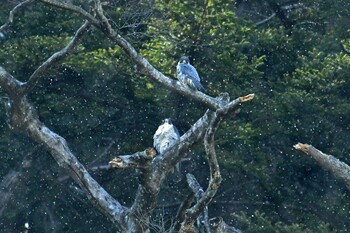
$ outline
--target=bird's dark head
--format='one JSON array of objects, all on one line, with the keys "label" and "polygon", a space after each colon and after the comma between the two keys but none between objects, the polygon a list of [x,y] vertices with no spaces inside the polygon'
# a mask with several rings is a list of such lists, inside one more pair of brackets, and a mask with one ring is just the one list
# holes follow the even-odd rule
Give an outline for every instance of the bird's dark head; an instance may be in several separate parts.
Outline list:
[{"label": "bird's dark head", "polygon": [[180,56],[179,63],[186,64],[190,64],[189,58],[186,56],[182,56],[181,58]]}]

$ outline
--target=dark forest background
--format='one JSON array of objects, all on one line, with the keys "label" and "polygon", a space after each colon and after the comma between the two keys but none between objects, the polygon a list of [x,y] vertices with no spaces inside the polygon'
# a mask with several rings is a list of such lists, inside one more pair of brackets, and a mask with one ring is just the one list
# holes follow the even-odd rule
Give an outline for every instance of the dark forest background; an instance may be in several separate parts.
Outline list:
[{"label": "dark forest background", "polygon": [[[349,164],[350,138],[350,2],[346,0],[285,1],[281,0],[255,1],[204,0],[184,1],[121,1],[106,1],[105,10],[121,34],[127,38],[143,56],[168,77],[175,78],[177,60],[182,55],[188,55],[201,76],[207,94],[214,96],[227,91],[233,99],[253,92],[257,96],[251,103],[244,105],[235,120],[224,122],[216,136],[217,154],[222,171],[223,183],[209,208],[210,216],[220,216],[228,223],[246,232],[345,232],[349,230],[350,193],[343,184],[309,158],[293,149],[293,145],[299,142],[309,143]],[[132,170],[105,169],[109,161],[118,154],[130,154],[153,145],[153,134],[163,119],[170,117],[181,133],[185,133],[207,108],[189,99],[164,89],[139,72],[123,51],[100,34],[93,31],[83,41],[76,52],[54,68],[32,93],[30,99],[36,107],[42,121],[53,130],[65,138],[77,157],[91,172],[94,178],[115,197],[127,204],[133,200],[137,186],[137,173]],[[54,160],[41,146],[14,132],[7,125],[5,107],[0,105],[0,192],[10,194],[11,198],[0,203],[0,232],[20,232],[27,221],[31,227],[30,232],[115,232],[115,228],[87,199],[80,189],[57,165]],[[19,12],[12,27],[0,36],[0,64],[10,73],[24,81],[40,64],[66,44],[83,21],[73,14],[36,3]],[[179,205],[186,195],[187,185],[183,177],[181,182],[170,174],[162,190],[157,208],[152,219],[155,225],[169,227]],[[181,173],[192,172],[205,188],[209,173],[203,148],[199,146],[181,166]],[[7,1],[0,2],[0,24],[6,23],[10,10],[20,1]],[[20,174],[14,185],[7,187],[9,177],[15,173]],[[5,92],[0,89],[0,98],[6,98]]]}]

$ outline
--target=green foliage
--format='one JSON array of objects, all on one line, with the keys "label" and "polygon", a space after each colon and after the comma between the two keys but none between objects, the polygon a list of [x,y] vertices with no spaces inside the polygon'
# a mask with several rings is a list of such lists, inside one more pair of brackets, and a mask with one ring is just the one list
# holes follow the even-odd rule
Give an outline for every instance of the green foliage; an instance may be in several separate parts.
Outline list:
[{"label": "green foliage", "polygon": [[296,224],[298,223],[287,225],[281,222],[274,222],[262,213],[256,211],[253,215],[249,216],[242,212],[239,214],[234,214],[240,228],[243,232],[258,233],[268,233],[272,232],[279,233],[310,233],[314,232],[323,233],[338,232],[331,229],[329,225],[325,223],[321,223],[314,229],[310,229],[306,226],[302,224]]},{"label": "green foliage", "polygon": [[7,41],[4,44],[0,45],[0,52],[1,54],[0,63],[4,65],[6,69],[10,70],[13,75],[18,76],[23,79],[27,79],[30,74],[37,68],[37,66],[48,58],[55,52],[65,47],[71,38],[67,35],[53,36],[40,36],[36,35],[19,39],[15,39]]},{"label": "green foliage", "polygon": [[[111,22],[155,67],[172,79],[176,79],[175,68],[178,58],[184,54],[189,56],[200,75],[207,94],[214,96],[227,91],[232,99],[254,92],[257,98],[244,105],[235,120],[226,119],[216,136],[217,152],[224,181],[210,210],[210,217],[221,215],[226,220],[236,219],[237,227],[246,232],[340,232],[348,230],[349,192],[332,175],[323,171],[312,160],[292,150],[292,145],[298,142],[309,143],[350,163],[347,153],[350,149],[347,138],[350,133],[349,91],[350,57],[343,49],[349,51],[349,3],[345,1],[303,1],[303,7],[284,12],[293,23],[292,29],[286,29],[277,16],[262,24],[254,25],[273,13],[266,1],[243,1],[236,9],[231,1],[153,1],[111,1],[104,7]],[[170,116],[182,134],[207,110],[187,98],[169,92],[147,78],[130,61],[123,51],[94,30],[86,35],[76,52],[55,66],[39,84],[29,97],[36,107],[42,121],[55,131],[65,137],[80,160],[89,168],[97,164],[106,164],[114,155],[136,152],[152,145],[152,136],[162,119]],[[0,117],[1,121],[0,149],[1,179],[12,170],[25,170],[26,177],[0,219],[10,231],[18,230],[24,220],[34,222],[33,231],[44,232],[49,223],[46,211],[49,205],[58,224],[58,229],[67,232],[115,231],[112,227],[98,228],[106,224],[103,217],[90,206],[71,180],[60,181],[64,175],[42,148],[37,148],[25,138],[11,132],[6,123],[6,113],[1,105]],[[12,28],[0,42],[0,65],[22,81],[26,81],[31,73],[46,59],[66,45],[82,22],[76,15],[37,4],[19,13]],[[131,204],[137,185],[136,173],[128,171],[104,171],[92,173],[105,188],[124,203]],[[164,185],[157,214],[170,219],[165,213],[175,213],[177,205],[189,193],[185,183],[175,184],[169,181]],[[191,163],[182,165],[184,172],[193,172],[205,188],[209,174],[203,149],[200,144],[193,153]],[[7,17],[10,6],[6,5],[0,11],[1,23]],[[24,157],[37,166],[24,169],[21,165]],[[90,6],[83,1],[73,1],[86,9]],[[286,1],[275,1],[282,6]]]}]

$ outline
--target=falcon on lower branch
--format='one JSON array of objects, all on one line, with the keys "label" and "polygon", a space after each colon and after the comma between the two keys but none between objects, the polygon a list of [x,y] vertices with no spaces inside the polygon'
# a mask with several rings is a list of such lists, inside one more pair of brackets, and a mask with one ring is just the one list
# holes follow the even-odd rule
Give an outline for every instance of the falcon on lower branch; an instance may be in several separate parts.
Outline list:
[{"label": "falcon on lower branch", "polygon": [[191,65],[188,57],[184,56],[182,56],[179,60],[179,61],[177,65],[177,77],[180,82],[193,90],[204,92],[205,90],[201,83],[200,82],[200,78],[196,69]]},{"label": "falcon on lower branch", "polygon": [[164,119],[162,123],[158,128],[153,137],[154,142],[153,143],[154,148],[156,149],[159,154],[163,154],[166,150],[175,144],[180,139],[180,135],[176,127],[174,126],[169,118],[165,119]]}]

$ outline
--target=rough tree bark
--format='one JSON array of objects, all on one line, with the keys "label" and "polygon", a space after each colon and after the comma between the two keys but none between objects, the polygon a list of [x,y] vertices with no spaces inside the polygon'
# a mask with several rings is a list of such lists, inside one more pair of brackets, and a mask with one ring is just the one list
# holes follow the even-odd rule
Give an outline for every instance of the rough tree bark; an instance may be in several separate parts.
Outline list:
[{"label": "rough tree bark", "polygon": [[317,149],[311,145],[307,144],[297,143],[299,144],[294,145],[294,148],[308,155],[312,158],[324,169],[329,171],[337,178],[343,181],[348,189],[350,190],[350,166],[331,155],[326,154]]},{"label": "rough tree bark", "polygon": [[[48,150],[54,158],[59,166],[63,168],[75,181],[85,193],[93,205],[97,207],[108,219],[114,223],[120,232],[149,232],[150,215],[156,206],[158,194],[162,183],[168,172],[195,146],[200,143],[204,143],[210,167],[210,181],[207,189],[202,195],[197,197],[197,203],[191,207],[191,201],[187,200],[180,211],[178,222],[182,231],[186,233],[185,229],[194,227],[194,222],[212,200],[221,182],[221,178],[214,145],[214,136],[217,129],[225,118],[236,114],[241,104],[254,98],[253,94],[238,98],[230,102],[227,94],[217,98],[211,97],[203,93],[189,90],[176,81],[169,78],[156,69],[134,49],[132,45],[120,35],[113,28],[104,14],[101,2],[97,0],[93,1],[94,5],[91,13],[69,3],[52,0],[38,0],[53,8],[61,8],[81,16],[86,22],[77,30],[75,35],[65,48],[55,53],[36,69],[26,82],[20,82],[2,67],[0,65],[0,87],[6,92],[9,97],[5,104],[8,115],[8,122],[11,129],[25,134]],[[48,128],[39,120],[38,115],[27,96],[46,75],[52,66],[66,57],[75,49],[91,26],[101,31],[113,42],[120,46],[135,64],[147,74],[150,80],[161,85],[171,91],[195,100],[209,108],[201,118],[183,135],[177,143],[163,154],[156,156],[153,147],[131,155],[120,155],[109,163],[113,166],[120,168],[132,167],[141,170],[139,185],[135,199],[130,208],[122,205],[108,193],[91,176],[87,170],[78,160],[71,151],[65,139]],[[23,1],[12,10],[8,21],[0,27],[0,31],[11,26],[16,10],[38,1]]]}]

